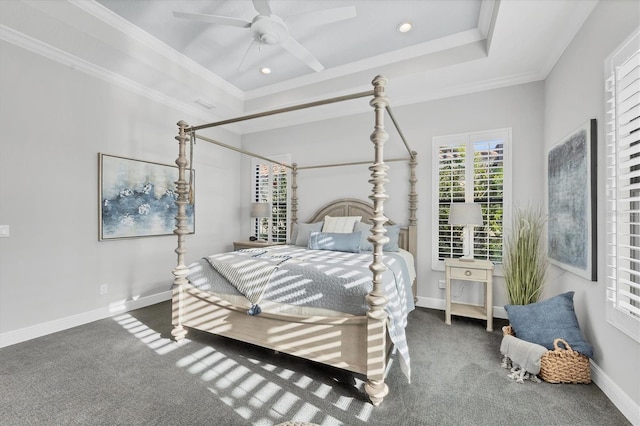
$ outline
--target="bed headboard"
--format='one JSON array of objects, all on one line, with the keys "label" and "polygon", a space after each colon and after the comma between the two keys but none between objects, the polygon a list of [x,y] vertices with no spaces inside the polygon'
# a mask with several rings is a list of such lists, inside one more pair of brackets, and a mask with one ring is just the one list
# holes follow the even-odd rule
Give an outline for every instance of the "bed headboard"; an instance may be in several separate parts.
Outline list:
[{"label": "bed headboard", "polygon": [[318,210],[307,223],[312,223],[322,221],[326,215],[335,217],[344,216],[362,216],[362,222],[372,223],[368,220],[373,216],[373,206],[367,202],[356,199],[339,199],[331,202]]},{"label": "bed headboard", "polygon": [[[370,219],[374,216],[373,205],[367,202],[356,199],[346,198],[336,200],[331,202],[318,210],[306,223],[313,223],[323,221],[325,216],[339,217],[342,216],[362,216],[362,222],[371,223]],[[411,237],[416,233],[411,231],[411,226],[401,226],[399,241],[399,247],[412,253],[415,259],[416,254],[413,248],[416,244],[412,244]],[[385,225],[395,225],[396,223],[389,219]]]}]

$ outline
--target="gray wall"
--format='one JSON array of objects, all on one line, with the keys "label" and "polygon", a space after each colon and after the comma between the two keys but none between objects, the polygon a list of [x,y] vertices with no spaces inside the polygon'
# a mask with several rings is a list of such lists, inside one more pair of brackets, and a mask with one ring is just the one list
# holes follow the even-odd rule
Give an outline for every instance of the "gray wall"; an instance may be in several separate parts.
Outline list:
[{"label": "gray wall", "polygon": [[[597,228],[598,250],[598,281],[592,282],[554,267],[551,273],[557,277],[550,284],[550,289],[554,294],[575,290],[576,311],[581,328],[595,349],[594,361],[612,382],[611,387],[619,387],[635,404],[636,410],[640,402],[640,344],[621,332],[606,321],[605,312],[606,283],[605,268],[605,222],[605,170],[604,59],[640,25],[640,2],[624,0],[609,0],[600,2],[573,41],[568,47],[546,80],[545,93],[545,125],[544,150],[548,149],[587,120],[595,117],[598,122],[598,157]],[[636,414],[636,419],[640,421],[640,415]]]},{"label": "gray wall", "polygon": [[[170,164],[176,159],[175,124],[180,118],[197,124],[202,122],[183,113],[1,41],[0,82],[0,224],[11,224],[11,237],[0,239],[0,336],[9,337],[29,329],[53,330],[105,316],[134,299],[152,301],[157,296],[165,298],[172,280],[175,240],[173,236],[98,242],[97,156],[99,152]],[[545,200],[546,151],[560,138],[590,117],[599,119],[599,199],[604,200],[603,60],[638,24],[640,14],[637,0],[609,0],[601,2],[545,81],[394,108],[395,113],[413,149],[419,152],[419,224],[418,293],[422,306],[444,307],[444,292],[436,286],[443,273],[431,270],[431,141],[433,136],[508,127],[513,128],[513,194],[516,205]],[[248,159],[200,141],[196,148],[196,235],[188,237],[188,262],[203,254],[230,249],[232,241],[247,235],[248,197]],[[596,350],[598,385],[633,409],[640,405],[639,345],[609,325],[604,318],[604,248],[599,244],[599,281],[592,283],[554,268],[545,297],[569,290],[576,291],[576,310],[583,331]],[[302,165],[371,159],[372,114],[354,116],[243,136],[241,145],[250,150],[272,155],[289,154]],[[323,203],[336,197],[368,198],[367,168],[355,167],[303,172],[300,177],[300,220],[305,220]],[[396,163],[390,169],[388,216],[399,222],[406,221],[407,170]],[[390,140],[385,147],[391,157],[404,154],[389,124]],[[220,128],[207,135],[238,145],[241,138]],[[494,284],[494,307],[507,303],[500,277]],[[598,240],[604,241],[604,208],[598,211]],[[479,296],[470,290],[463,301],[479,302]],[[98,294],[102,283],[110,287],[107,295]]]},{"label": "gray wall", "polygon": [[[0,223],[11,227],[11,237],[0,239],[0,334],[11,339],[15,333],[31,337],[29,327],[37,326],[36,333],[50,328],[54,330],[96,319],[123,308],[124,303],[167,294],[173,278],[171,272],[176,263],[175,236],[167,236],[98,242],[98,152],[173,165],[177,155],[176,122],[182,119],[198,124],[202,121],[101,80],[2,41],[0,67],[0,179]],[[239,184],[237,180],[241,156],[200,142],[196,149],[198,156],[195,165],[199,194],[196,204],[196,235],[187,237],[188,260],[197,254],[231,248],[231,242],[239,236]],[[217,135],[232,144],[239,144],[239,136],[220,130]],[[101,284],[108,284],[108,294],[100,295]],[[225,185],[208,185],[223,180]]]},{"label": "gray wall", "polygon": [[[431,270],[432,170],[432,138],[435,136],[512,127],[513,195],[515,203],[541,202],[544,193],[543,178],[544,154],[542,149],[543,137],[544,86],[542,82],[532,83],[412,105],[393,108],[394,114],[412,149],[418,152],[418,252],[418,295],[422,306],[444,309],[444,290],[438,288],[438,279],[444,279],[444,272]],[[271,155],[290,153],[293,161],[302,166],[373,159],[373,145],[368,139],[373,130],[373,113],[365,114],[247,135],[243,136],[243,146],[251,151]],[[304,221],[329,200],[344,197],[352,197],[368,200],[372,186],[367,182],[370,175],[366,165],[301,171],[299,175],[299,220]],[[390,163],[389,182],[386,186],[390,198],[385,204],[385,215],[399,223],[408,223],[408,167],[403,163]],[[391,139],[385,143],[385,158],[407,157],[406,150],[389,120],[386,127]],[[477,303],[482,301],[481,287],[468,283],[459,301]],[[498,276],[494,282],[494,306],[501,307],[507,302],[502,279]]]},{"label": "gray wall", "polygon": [[[634,421],[638,420],[637,408],[640,404],[640,344],[608,324],[605,315],[604,243],[605,239],[604,178],[604,90],[603,73],[605,57],[639,25],[640,2],[626,0],[606,0],[599,4],[545,81],[395,108],[394,112],[413,149],[419,152],[418,191],[419,256],[417,260],[419,306],[444,309],[444,291],[438,288],[438,280],[443,278],[443,272],[431,270],[431,201],[432,197],[431,142],[433,136],[507,127],[512,127],[513,195],[516,206],[538,201],[546,205],[546,158],[548,149],[563,137],[590,118],[598,118],[598,222],[598,281],[593,283],[555,267],[550,268],[548,285],[543,294],[543,299],[568,291],[575,291],[575,308],[582,331],[595,348],[593,378],[624,413]],[[291,153],[293,160],[302,165],[366,159],[372,151],[368,138],[373,120],[371,113],[243,136],[243,147],[264,153],[264,147],[269,147],[269,154]],[[353,197],[366,199],[371,189],[366,182],[368,170],[351,168],[326,170],[300,173],[300,220],[304,221],[321,205],[335,197]],[[401,167],[394,165],[390,171],[388,190],[392,197],[384,208],[389,217],[402,223],[406,218],[406,175]],[[496,316],[506,317],[502,306],[507,303],[503,279],[498,276],[494,283],[494,304]],[[464,291],[460,301],[480,304],[481,294],[472,287]],[[390,156],[402,152],[389,124],[388,131],[392,137],[385,147]]]}]

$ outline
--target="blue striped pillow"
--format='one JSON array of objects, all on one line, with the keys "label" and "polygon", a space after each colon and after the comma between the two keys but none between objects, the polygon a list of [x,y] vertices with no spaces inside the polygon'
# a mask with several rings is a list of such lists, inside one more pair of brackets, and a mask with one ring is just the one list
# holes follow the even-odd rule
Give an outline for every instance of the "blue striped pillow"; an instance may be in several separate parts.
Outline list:
[{"label": "blue striped pillow", "polygon": [[361,232],[344,233],[311,232],[309,239],[308,248],[316,250],[326,250],[359,253],[360,251]]}]

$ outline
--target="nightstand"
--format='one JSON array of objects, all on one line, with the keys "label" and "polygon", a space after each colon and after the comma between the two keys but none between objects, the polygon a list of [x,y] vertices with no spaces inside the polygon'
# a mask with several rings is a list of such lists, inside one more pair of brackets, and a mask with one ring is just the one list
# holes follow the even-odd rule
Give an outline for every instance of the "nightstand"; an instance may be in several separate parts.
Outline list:
[{"label": "nightstand", "polygon": [[275,245],[282,245],[285,243],[278,242],[256,241],[239,241],[237,242],[233,242],[234,247],[234,251],[237,250],[251,248],[260,248],[267,247]]},{"label": "nightstand", "polygon": [[[464,261],[457,259],[445,259],[446,302],[445,323],[451,326],[451,315],[455,315],[487,320],[487,331],[493,331],[492,290],[492,282],[494,265],[491,261],[483,260]],[[457,303],[451,303],[451,279],[483,283],[485,287],[485,297],[483,306]]]}]

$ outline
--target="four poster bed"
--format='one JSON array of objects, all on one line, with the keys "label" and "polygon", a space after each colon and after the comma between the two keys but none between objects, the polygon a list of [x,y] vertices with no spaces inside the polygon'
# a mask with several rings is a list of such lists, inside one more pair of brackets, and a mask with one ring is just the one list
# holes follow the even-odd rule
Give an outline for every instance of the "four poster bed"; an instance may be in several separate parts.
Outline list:
[{"label": "four poster bed", "polygon": [[[378,75],[373,81],[374,90],[342,97],[199,126],[179,122],[179,149],[178,164],[176,233],[178,241],[172,300],[172,334],[177,341],[185,337],[187,327],[228,337],[343,369],[366,376],[365,390],[374,405],[379,405],[389,390],[384,381],[392,353],[397,350],[403,370],[409,378],[409,356],[404,331],[408,312],[414,308],[416,247],[417,243],[416,153],[410,150],[393,116],[385,94],[386,79]],[[191,161],[187,156],[187,146],[197,138],[269,161],[265,158],[196,134],[197,130],[244,120],[371,95],[370,104],[375,110],[374,130],[370,137],[374,147],[374,161],[347,164],[370,164],[372,190],[371,203],[353,199],[341,199],[323,206],[306,222],[297,224],[297,175],[300,170],[314,167],[287,166],[292,170],[291,201],[291,219],[294,235],[289,244],[257,249],[249,249],[204,257],[187,266],[185,262],[187,228],[185,207],[190,201],[191,185],[186,179]],[[408,161],[410,166],[409,221],[407,226],[399,226],[384,216],[384,202],[388,197],[384,188],[388,168],[383,157],[383,144],[389,138],[384,126],[385,110],[391,118],[409,153],[409,158],[387,161]],[[347,223],[348,229],[336,231],[337,223]],[[315,167],[330,167],[342,164]]]}]

